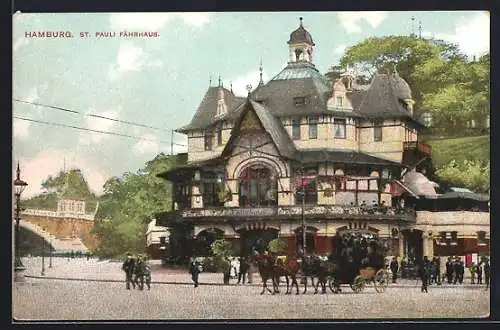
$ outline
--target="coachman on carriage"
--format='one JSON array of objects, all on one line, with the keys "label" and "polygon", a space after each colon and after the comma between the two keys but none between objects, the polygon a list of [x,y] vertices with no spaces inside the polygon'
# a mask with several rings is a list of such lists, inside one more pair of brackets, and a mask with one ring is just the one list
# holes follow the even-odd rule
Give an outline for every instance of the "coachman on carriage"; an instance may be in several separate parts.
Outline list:
[{"label": "coachman on carriage", "polygon": [[331,290],[336,293],[340,291],[340,284],[349,284],[353,291],[357,293],[362,292],[366,284],[373,283],[376,291],[380,293],[385,291],[388,285],[389,277],[385,262],[385,249],[380,243],[376,234],[359,230],[347,230],[336,234],[334,248],[329,258],[329,262],[333,264],[329,275],[328,284]]}]

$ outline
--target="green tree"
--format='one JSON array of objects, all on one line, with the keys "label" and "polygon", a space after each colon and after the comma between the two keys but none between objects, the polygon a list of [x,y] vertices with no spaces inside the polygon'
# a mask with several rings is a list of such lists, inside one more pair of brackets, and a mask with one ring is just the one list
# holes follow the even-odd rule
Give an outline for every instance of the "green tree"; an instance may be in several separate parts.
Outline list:
[{"label": "green tree", "polygon": [[464,187],[479,193],[489,193],[490,185],[490,166],[489,162],[485,164],[484,162],[475,160],[464,160],[461,164],[453,160],[447,164],[438,168],[436,174],[440,180],[444,181],[443,183],[448,186],[452,185]]},{"label": "green tree", "polygon": [[129,172],[125,173],[120,177],[112,177],[105,182],[103,194],[100,198],[100,206],[96,216],[96,221],[93,231],[99,238],[99,245],[94,253],[102,257],[110,257],[119,256],[126,252],[143,253],[146,246],[146,240],[145,235],[148,223],[154,213],[171,209],[171,184],[157,176],[160,173],[179,165],[185,163],[186,159],[183,155],[171,156],[161,153],[152,160],[147,162],[145,167],[135,173]]},{"label": "green tree", "polygon": [[213,242],[210,247],[212,254],[217,258],[223,259],[227,259],[229,257],[233,254],[232,246],[231,243],[224,239],[218,239]]},{"label": "green tree", "polygon": [[286,251],[287,250],[287,246],[286,242],[283,239],[277,238],[272,240],[268,243],[268,249],[270,252],[277,253],[282,253]]}]

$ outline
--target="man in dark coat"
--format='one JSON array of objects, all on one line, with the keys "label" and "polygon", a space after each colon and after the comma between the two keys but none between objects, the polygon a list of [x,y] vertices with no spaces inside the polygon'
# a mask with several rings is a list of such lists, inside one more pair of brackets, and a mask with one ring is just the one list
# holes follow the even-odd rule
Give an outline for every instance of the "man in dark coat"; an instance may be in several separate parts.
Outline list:
[{"label": "man in dark coat", "polygon": [[446,263],[446,275],[448,284],[451,284],[453,279],[454,265],[454,264],[451,257],[448,257],[448,259]]},{"label": "man in dark coat", "polygon": [[453,263],[453,267],[454,275],[453,284],[457,284],[457,282],[461,284],[463,280],[463,270],[462,263],[459,257],[457,257]]},{"label": "man in dark coat", "polygon": [[422,282],[421,291],[427,293],[428,291],[428,283],[430,275],[430,261],[429,261],[427,256],[424,256],[423,260],[420,265],[419,270],[419,276]]},{"label": "man in dark coat", "polygon": [[439,285],[441,284],[440,267],[440,260],[438,257],[434,257],[432,261],[431,262],[431,273],[430,284],[434,283]]},{"label": "man in dark coat", "polygon": [[490,284],[490,265],[488,259],[485,259],[484,264],[484,276],[485,280],[486,288],[489,288]]},{"label": "man in dark coat", "polygon": [[190,262],[189,269],[189,273],[191,274],[195,289],[197,286],[198,288],[198,280],[199,274],[201,270],[201,266],[199,262],[197,261],[195,257],[192,257]]},{"label": "man in dark coat", "polygon": [[127,253],[127,258],[124,262],[122,266],[122,270],[125,272],[126,276],[126,289],[130,291],[130,284],[132,283],[134,290],[135,288],[135,284],[133,280],[133,276],[135,268],[135,261],[130,253]]},{"label": "man in dark coat", "polygon": [[239,269],[238,280],[237,284],[240,284],[240,281],[243,285],[245,283],[246,275],[249,269],[249,265],[246,258],[244,257],[240,257],[239,262]]},{"label": "man in dark coat", "polygon": [[399,269],[399,265],[396,257],[393,257],[391,263],[390,262],[390,267],[392,274],[392,283],[396,283],[397,273]]},{"label": "man in dark coat", "polygon": [[143,259],[141,254],[137,256],[137,262],[136,260],[134,275],[135,273],[134,281],[137,286],[138,286],[139,290],[143,290],[144,288],[144,283],[145,263]]}]

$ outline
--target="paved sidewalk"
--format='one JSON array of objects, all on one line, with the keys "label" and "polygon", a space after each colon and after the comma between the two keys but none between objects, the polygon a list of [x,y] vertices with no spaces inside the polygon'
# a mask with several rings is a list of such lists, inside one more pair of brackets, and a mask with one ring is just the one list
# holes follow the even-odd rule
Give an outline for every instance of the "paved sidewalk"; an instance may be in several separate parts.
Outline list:
[{"label": "paved sidewalk", "polygon": [[[114,261],[82,258],[69,259],[65,258],[52,258],[52,268],[49,268],[49,258],[45,258],[45,274],[41,276],[42,264],[41,257],[34,257],[32,258],[23,258],[23,262],[26,268],[25,273],[25,277],[66,280],[83,281],[116,282],[124,282],[124,274],[121,268],[122,263]],[[152,284],[193,284],[190,275],[186,270],[166,268],[162,267],[159,261],[153,260],[149,262],[152,273]],[[222,273],[202,273],[198,276],[200,285],[223,285],[223,277]],[[397,284],[390,283],[389,287],[419,287],[422,282],[415,280],[400,279]],[[445,288],[463,287],[472,288],[479,288],[484,286],[470,284],[470,279],[461,285],[452,285],[444,284],[438,287]],[[260,276],[256,273],[252,275],[253,283],[244,285],[261,286]],[[236,285],[237,279],[231,279],[229,285]],[[299,288],[303,288],[303,284],[299,284]]]}]

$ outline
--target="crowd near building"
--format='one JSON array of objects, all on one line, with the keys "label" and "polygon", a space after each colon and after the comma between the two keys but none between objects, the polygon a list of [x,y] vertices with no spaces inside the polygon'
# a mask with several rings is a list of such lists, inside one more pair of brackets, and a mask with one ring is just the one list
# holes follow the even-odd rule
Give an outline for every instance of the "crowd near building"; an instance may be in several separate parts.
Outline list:
[{"label": "crowd near building", "polygon": [[287,243],[287,254],[307,253],[328,254],[332,248],[333,237],[345,231],[357,231],[362,234],[375,235],[387,247],[388,255],[420,259],[424,256],[458,256],[476,263],[480,255],[489,255],[489,197],[458,189],[444,194],[436,193],[435,184],[419,172],[419,164],[430,160],[431,148],[419,140],[419,134],[426,127],[414,113],[411,88],[396,70],[376,74],[367,86],[357,85],[354,71],[347,69],[341,77],[331,84],[314,64],[315,44],[311,35],[304,27],[301,18],[299,27],[291,33],[288,41],[288,65],[267,82],[261,78],[257,86],[248,86],[248,96],[237,96],[220,82],[215,86],[209,86],[190,123],[176,130],[188,137],[188,163],[159,175],[173,184],[173,209],[156,214],[149,231],[150,254],[182,258],[197,255],[210,255],[210,243],[219,238],[230,241],[236,254],[244,256],[255,250],[264,250],[270,240],[279,237]]}]

